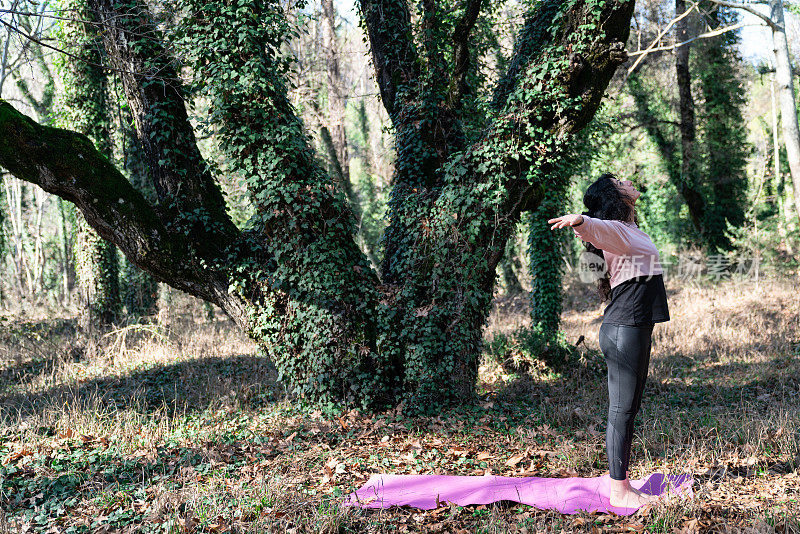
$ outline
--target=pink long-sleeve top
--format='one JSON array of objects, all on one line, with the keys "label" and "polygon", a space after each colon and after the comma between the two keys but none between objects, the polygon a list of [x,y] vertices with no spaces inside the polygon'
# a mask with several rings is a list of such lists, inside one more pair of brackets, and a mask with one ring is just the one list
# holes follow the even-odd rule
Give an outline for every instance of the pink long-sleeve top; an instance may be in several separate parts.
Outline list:
[{"label": "pink long-sleeve top", "polygon": [[572,227],[577,237],[604,251],[607,266],[610,276],[610,285],[612,289],[624,281],[638,276],[663,274],[659,253],[649,236],[639,228],[635,223],[616,220],[604,220],[583,215],[583,223]]}]

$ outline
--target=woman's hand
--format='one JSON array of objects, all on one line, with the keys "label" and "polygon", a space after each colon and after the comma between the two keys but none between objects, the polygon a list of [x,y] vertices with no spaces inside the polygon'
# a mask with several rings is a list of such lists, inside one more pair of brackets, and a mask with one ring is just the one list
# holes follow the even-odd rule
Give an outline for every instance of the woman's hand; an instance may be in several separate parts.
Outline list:
[{"label": "woman's hand", "polygon": [[557,228],[563,228],[569,226],[574,226],[582,224],[584,220],[582,215],[578,214],[568,214],[563,216],[558,217],[548,220],[548,223],[554,225],[551,227],[551,231]]}]

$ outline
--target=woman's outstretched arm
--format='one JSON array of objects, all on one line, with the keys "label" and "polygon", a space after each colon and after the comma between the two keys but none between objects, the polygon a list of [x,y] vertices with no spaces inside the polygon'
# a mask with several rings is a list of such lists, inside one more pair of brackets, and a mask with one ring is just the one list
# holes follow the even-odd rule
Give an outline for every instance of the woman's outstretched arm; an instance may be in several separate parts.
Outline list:
[{"label": "woman's outstretched arm", "polygon": [[627,254],[631,248],[630,229],[620,221],[599,219],[579,214],[568,214],[547,221],[552,225],[551,230],[571,226],[576,236],[600,249],[619,255]]}]

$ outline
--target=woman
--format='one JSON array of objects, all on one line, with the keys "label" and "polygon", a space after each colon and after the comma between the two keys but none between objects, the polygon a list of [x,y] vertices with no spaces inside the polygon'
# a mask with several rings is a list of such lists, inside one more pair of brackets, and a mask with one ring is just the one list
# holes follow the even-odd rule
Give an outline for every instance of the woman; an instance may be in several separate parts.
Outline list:
[{"label": "woman", "polygon": [[611,483],[610,503],[615,507],[637,508],[656,499],[631,487],[627,473],[629,462],[635,416],[639,410],[649,366],[653,323],[670,320],[658,251],[649,236],[637,227],[634,205],[641,193],[634,188],[631,181],[621,181],[611,174],[604,174],[587,189],[583,200],[587,210],[581,214],[569,214],[549,220],[552,230],[569,226],[590,251],[604,258],[607,269],[604,276],[597,281],[602,300],[611,300],[605,309],[598,342],[608,365],[609,404],[606,443]]}]

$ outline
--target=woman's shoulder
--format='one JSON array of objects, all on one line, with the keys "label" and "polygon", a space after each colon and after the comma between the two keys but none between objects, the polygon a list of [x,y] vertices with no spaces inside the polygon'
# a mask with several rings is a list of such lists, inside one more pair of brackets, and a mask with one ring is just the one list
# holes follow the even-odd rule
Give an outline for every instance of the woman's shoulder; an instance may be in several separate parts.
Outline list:
[{"label": "woman's shoulder", "polygon": [[629,222],[618,219],[603,219],[598,217],[594,217],[583,215],[584,219],[590,219],[595,222],[599,222],[606,225],[610,224],[616,226],[628,228],[634,228],[638,229],[638,226],[634,223]]}]

